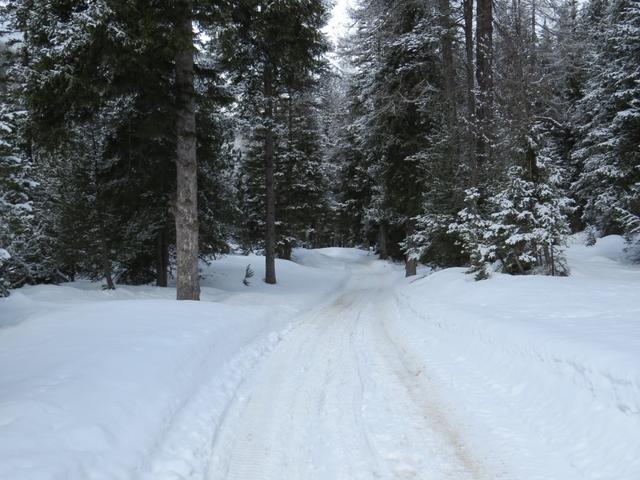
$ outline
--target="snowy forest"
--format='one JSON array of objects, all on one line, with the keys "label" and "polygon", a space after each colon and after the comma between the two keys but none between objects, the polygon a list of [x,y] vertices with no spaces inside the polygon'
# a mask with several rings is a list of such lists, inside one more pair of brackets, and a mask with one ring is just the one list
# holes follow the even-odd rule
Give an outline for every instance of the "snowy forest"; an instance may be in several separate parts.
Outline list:
[{"label": "snowy forest", "polygon": [[467,266],[479,280],[496,270],[513,274],[569,275],[563,253],[566,236],[586,229],[592,242],[601,235],[624,234],[632,250],[640,233],[640,4],[633,0],[364,0],[353,4],[347,31],[334,43],[323,32],[332,6],[327,0],[279,1],[13,0],[1,6],[0,149],[0,292],[28,284],[67,282],[82,276],[101,281],[111,290],[117,284],[166,284],[176,276],[179,297],[198,299],[198,260],[235,250],[266,253],[266,283],[276,283],[274,258],[290,259],[293,247],[367,246],[384,257],[406,262],[406,275],[415,275],[418,262],[435,267]]},{"label": "snowy forest", "polygon": [[0,0],[0,480],[640,480],[640,0]]}]

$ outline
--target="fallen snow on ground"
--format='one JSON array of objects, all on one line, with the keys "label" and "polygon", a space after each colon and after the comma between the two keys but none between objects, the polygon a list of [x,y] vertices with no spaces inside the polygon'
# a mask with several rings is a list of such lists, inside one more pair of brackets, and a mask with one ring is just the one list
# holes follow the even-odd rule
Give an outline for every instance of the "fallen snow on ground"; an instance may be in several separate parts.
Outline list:
[{"label": "fallen snow on ground", "polygon": [[[403,279],[401,266],[375,260],[370,253],[353,249],[296,250],[293,262],[278,262],[278,286],[264,285],[262,257],[228,256],[204,268],[202,302],[175,302],[173,288],[123,287],[109,292],[90,282],[23,288],[0,302],[0,479],[20,480],[188,480],[291,480],[384,479],[636,480],[640,479],[640,268],[626,264],[621,237],[605,237],[592,248],[573,243],[569,251],[570,278],[496,276],[477,283],[461,269],[446,269],[421,278]],[[241,283],[248,263],[256,272],[248,288]]]},{"label": "fallen snow on ground", "polygon": [[[263,257],[228,256],[205,267],[201,302],[174,302],[174,288],[120,287],[114,291],[102,291],[99,284],[80,282],[58,286],[26,287],[0,302],[0,479],[51,480],[130,479],[149,474],[149,478],[194,478],[207,465],[213,433],[240,381],[256,362],[278,343],[295,315],[319,303],[341,284],[345,275],[286,262],[278,262],[280,285],[270,287],[263,283]],[[256,273],[248,287],[241,283],[248,263]]]},{"label": "fallen snow on ground", "polygon": [[640,294],[640,268],[624,263],[624,240],[618,236],[600,238],[595,247],[586,247],[576,242],[567,250],[572,273],[568,278],[495,276],[487,281],[475,282],[460,269],[446,269],[398,289],[395,295],[398,322],[389,322],[393,334],[405,340],[424,363],[446,397],[452,400],[466,436],[483,451],[485,458],[499,458],[513,478],[532,480],[573,479],[640,480]]}]

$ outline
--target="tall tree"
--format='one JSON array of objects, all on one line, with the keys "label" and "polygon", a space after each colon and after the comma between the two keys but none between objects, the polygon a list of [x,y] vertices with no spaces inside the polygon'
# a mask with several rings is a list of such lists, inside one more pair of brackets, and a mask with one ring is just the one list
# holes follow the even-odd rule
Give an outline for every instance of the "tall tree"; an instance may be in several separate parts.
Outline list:
[{"label": "tall tree", "polygon": [[[24,61],[19,74],[25,79],[23,94],[28,115],[25,144],[29,146],[30,154],[48,168],[48,194],[43,200],[53,211],[53,220],[47,224],[54,235],[54,258],[61,272],[88,274],[92,277],[104,277],[109,285],[117,283],[147,283],[155,278],[158,285],[166,287],[176,240],[176,231],[170,217],[185,209],[175,209],[177,184],[177,131],[183,132],[180,153],[195,150],[194,127],[199,151],[203,156],[203,168],[195,170],[201,175],[209,175],[224,147],[222,124],[215,120],[216,110],[223,99],[218,87],[220,82],[217,68],[198,58],[198,65],[189,71],[188,59],[177,54],[189,44],[192,66],[195,50],[192,30],[176,27],[186,14],[198,20],[201,30],[217,25],[217,6],[177,2],[169,4],[140,0],[125,2],[114,0],[63,2],[20,0],[9,5],[16,15],[18,29],[24,32]],[[192,267],[196,261],[198,243],[191,234],[189,245]],[[205,251],[224,247],[220,241],[207,239]],[[86,228],[79,229],[74,215],[87,209],[91,210],[82,216]],[[215,218],[207,214],[206,232],[216,231]],[[192,187],[198,176],[194,174],[187,179],[193,185],[187,193],[191,200],[198,190]],[[195,203],[189,204],[191,218],[196,207],[206,211],[210,206]],[[204,120],[203,128],[189,124],[196,114]],[[207,192],[206,198],[214,201],[225,193]],[[199,91],[195,96],[192,75],[197,77]],[[177,117],[187,124],[187,132],[176,124]],[[189,274],[190,282],[197,281],[197,275]],[[196,283],[188,297],[195,297]],[[190,87],[183,88],[185,76]],[[202,182],[213,189],[213,182]]]},{"label": "tall tree", "polygon": [[197,198],[198,194],[196,146],[196,116],[194,78],[194,54],[193,13],[191,0],[181,0],[178,4],[176,23],[177,40],[175,62],[175,85],[177,96],[176,127],[177,136],[176,144],[177,195],[175,216],[176,222],[177,286],[177,300],[199,300],[200,293],[198,265],[198,215]]},{"label": "tall tree", "polygon": [[615,0],[605,9],[603,3],[594,1],[587,4],[586,15],[593,41],[587,69],[589,75],[584,88],[587,92],[576,107],[577,141],[572,154],[581,168],[573,189],[583,209],[583,221],[599,229],[603,233],[626,233],[636,244],[640,225],[640,195],[638,190],[640,153],[640,74],[637,67],[640,61],[640,9],[638,2],[627,0]]},{"label": "tall tree", "polygon": [[254,107],[252,112],[254,128],[262,130],[265,195],[265,241],[266,283],[276,284],[275,258],[276,254],[276,196],[275,173],[276,155],[275,110],[278,97],[307,83],[323,64],[322,54],[326,51],[327,45],[321,30],[327,19],[325,2],[284,0],[274,2],[262,0],[242,0],[235,2],[230,2],[226,9],[225,26],[220,37],[224,62],[229,69],[235,73],[235,80],[244,87],[244,99]]},{"label": "tall tree", "polygon": [[493,106],[493,59],[494,55],[493,46],[493,0],[476,0],[476,77],[478,92],[476,103],[477,120],[476,133],[476,168],[478,169],[490,159],[493,140],[492,130]]}]

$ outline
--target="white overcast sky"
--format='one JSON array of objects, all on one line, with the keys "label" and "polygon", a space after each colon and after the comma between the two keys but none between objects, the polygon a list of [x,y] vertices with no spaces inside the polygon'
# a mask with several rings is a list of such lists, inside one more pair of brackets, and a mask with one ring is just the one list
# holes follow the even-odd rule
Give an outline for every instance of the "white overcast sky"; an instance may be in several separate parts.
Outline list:
[{"label": "white overcast sky", "polygon": [[334,0],[335,4],[329,21],[324,30],[333,42],[335,43],[339,37],[345,33],[349,25],[350,21],[348,14],[348,9],[355,6],[355,0]]}]

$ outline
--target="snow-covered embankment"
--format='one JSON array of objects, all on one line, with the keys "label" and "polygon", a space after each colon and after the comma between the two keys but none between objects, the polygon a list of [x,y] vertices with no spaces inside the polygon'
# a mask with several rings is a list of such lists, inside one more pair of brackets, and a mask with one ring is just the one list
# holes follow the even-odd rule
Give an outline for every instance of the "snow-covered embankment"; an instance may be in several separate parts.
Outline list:
[{"label": "snow-covered embankment", "polygon": [[[268,286],[261,281],[263,258],[228,256],[206,268],[201,302],[173,302],[175,290],[150,287],[121,287],[114,291],[102,291],[97,283],[79,282],[61,286],[26,287],[0,302],[0,478],[15,480],[80,479],[181,478],[201,475],[209,460],[212,438],[240,382],[266,352],[275,346],[295,315],[319,303],[341,284],[344,274],[279,261],[280,285]],[[241,283],[247,262],[257,272],[248,288]]]},{"label": "snow-covered embankment", "polygon": [[531,480],[609,479],[634,480],[640,478],[640,293],[640,268],[621,263],[623,243],[620,237],[605,237],[594,248],[573,244],[568,252],[572,275],[566,278],[496,276],[487,281],[476,282],[461,269],[447,269],[399,288],[396,293],[397,322],[390,323],[393,334],[407,342],[425,363],[426,368],[443,387],[469,437],[482,447],[486,458],[502,458],[506,462],[505,469],[520,478]]}]

